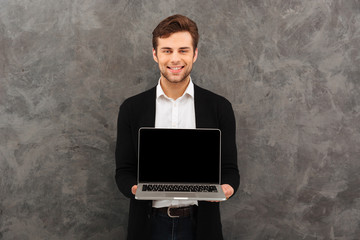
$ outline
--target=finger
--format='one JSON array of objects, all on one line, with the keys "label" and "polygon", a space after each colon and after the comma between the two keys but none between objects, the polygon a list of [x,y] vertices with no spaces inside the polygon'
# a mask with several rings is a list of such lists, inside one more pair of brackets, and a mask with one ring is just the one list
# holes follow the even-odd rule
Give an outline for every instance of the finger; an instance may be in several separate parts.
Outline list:
[{"label": "finger", "polygon": [[233,188],[229,185],[227,184],[223,184],[222,187],[224,193],[227,199],[231,197],[231,196],[234,192]]},{"label": "finger", "polygon": [[136,194],[137,186],[138,185],[134,185],[131,190],[132,194],[135,195]]}]

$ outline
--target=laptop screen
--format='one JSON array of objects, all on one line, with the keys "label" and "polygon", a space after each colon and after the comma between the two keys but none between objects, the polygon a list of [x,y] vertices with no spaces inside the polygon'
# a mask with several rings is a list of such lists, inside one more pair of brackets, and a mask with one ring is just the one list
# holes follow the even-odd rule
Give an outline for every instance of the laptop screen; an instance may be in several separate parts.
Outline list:
[{"label": "laptop screen", "polygon": [[141,128],[139,131],[139,151],[138,174],[138,179],[139,183],[147,183],[151,182],[162,183],[211,183],[220,184],[220,134],[220,130],[216,129],[171,129]]}]

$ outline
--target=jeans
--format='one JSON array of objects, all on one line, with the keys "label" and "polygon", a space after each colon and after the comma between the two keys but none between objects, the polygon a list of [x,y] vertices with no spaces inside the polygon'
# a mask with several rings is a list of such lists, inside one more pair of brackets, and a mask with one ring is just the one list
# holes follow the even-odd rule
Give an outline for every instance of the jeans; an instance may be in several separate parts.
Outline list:
[{"label": "jeans", "polygon": [[161,213],[157,213],[152,215],[151,225],[152,229],[152,240],[194,240],[195,238],[196,226],[195,217],[193,216],[174,218],[170,218],[167,214]]}]

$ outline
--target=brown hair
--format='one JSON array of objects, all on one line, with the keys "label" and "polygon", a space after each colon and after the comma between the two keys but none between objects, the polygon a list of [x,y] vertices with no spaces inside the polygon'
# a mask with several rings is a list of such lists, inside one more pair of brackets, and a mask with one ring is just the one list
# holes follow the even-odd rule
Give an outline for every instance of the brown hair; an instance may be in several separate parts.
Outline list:
[{"label": "brown hair", "polygon": [[182,15],[177,14],[172,16],[168,17],[160,22],[153,32],[153,37],[152,41],[154,50],[157,50],[158,40],[158,38],[166,38],[170,36],[172,34],[178,32],[184,31],[188,31],[192,37],[194,52],[197,47],[197,46],[199,39],[198,29],[196,23],[187,17]]}]

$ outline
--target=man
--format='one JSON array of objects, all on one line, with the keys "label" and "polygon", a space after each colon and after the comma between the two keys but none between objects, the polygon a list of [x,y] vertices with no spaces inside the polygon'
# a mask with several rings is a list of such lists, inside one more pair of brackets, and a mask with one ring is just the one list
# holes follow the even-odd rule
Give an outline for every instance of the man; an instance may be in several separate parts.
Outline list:
[{"label": "man", "polygon": [[[134,196],[137,188],[137,147],[138,131],[140,127],[206,128],[219,128],[221,132],[222,151],[221,155],[222,161],[222,187],[227,199],[233,195],[239,186],[239,174],[237,164],[237,155],[235,135],[235,119],[231,104],[224,98],[199,87],[192,82],[190,75],[192,67],[198,56],[198,50],[197,46],[199,37],[196,24],[186,16],[175,15],[167,18],[160,22],[153,32],[153,57],[159,68],[161,76],[156,87],[125,100],[119,110],[116,152],[116,182],[120,191],[127,197],[131,199],[130,204],[128,228],[128,239],[173,239],[173,235],[178,239],[222,239],[222,229],[218,202],[176,200],[153,201],[135,200]],[[166,214],[169,206],[176,208],[172,214],[180,216],[172,219]],[[186,142],[177,148],[186,148]],[[161,152],[161,145],[157,151]]]}]

